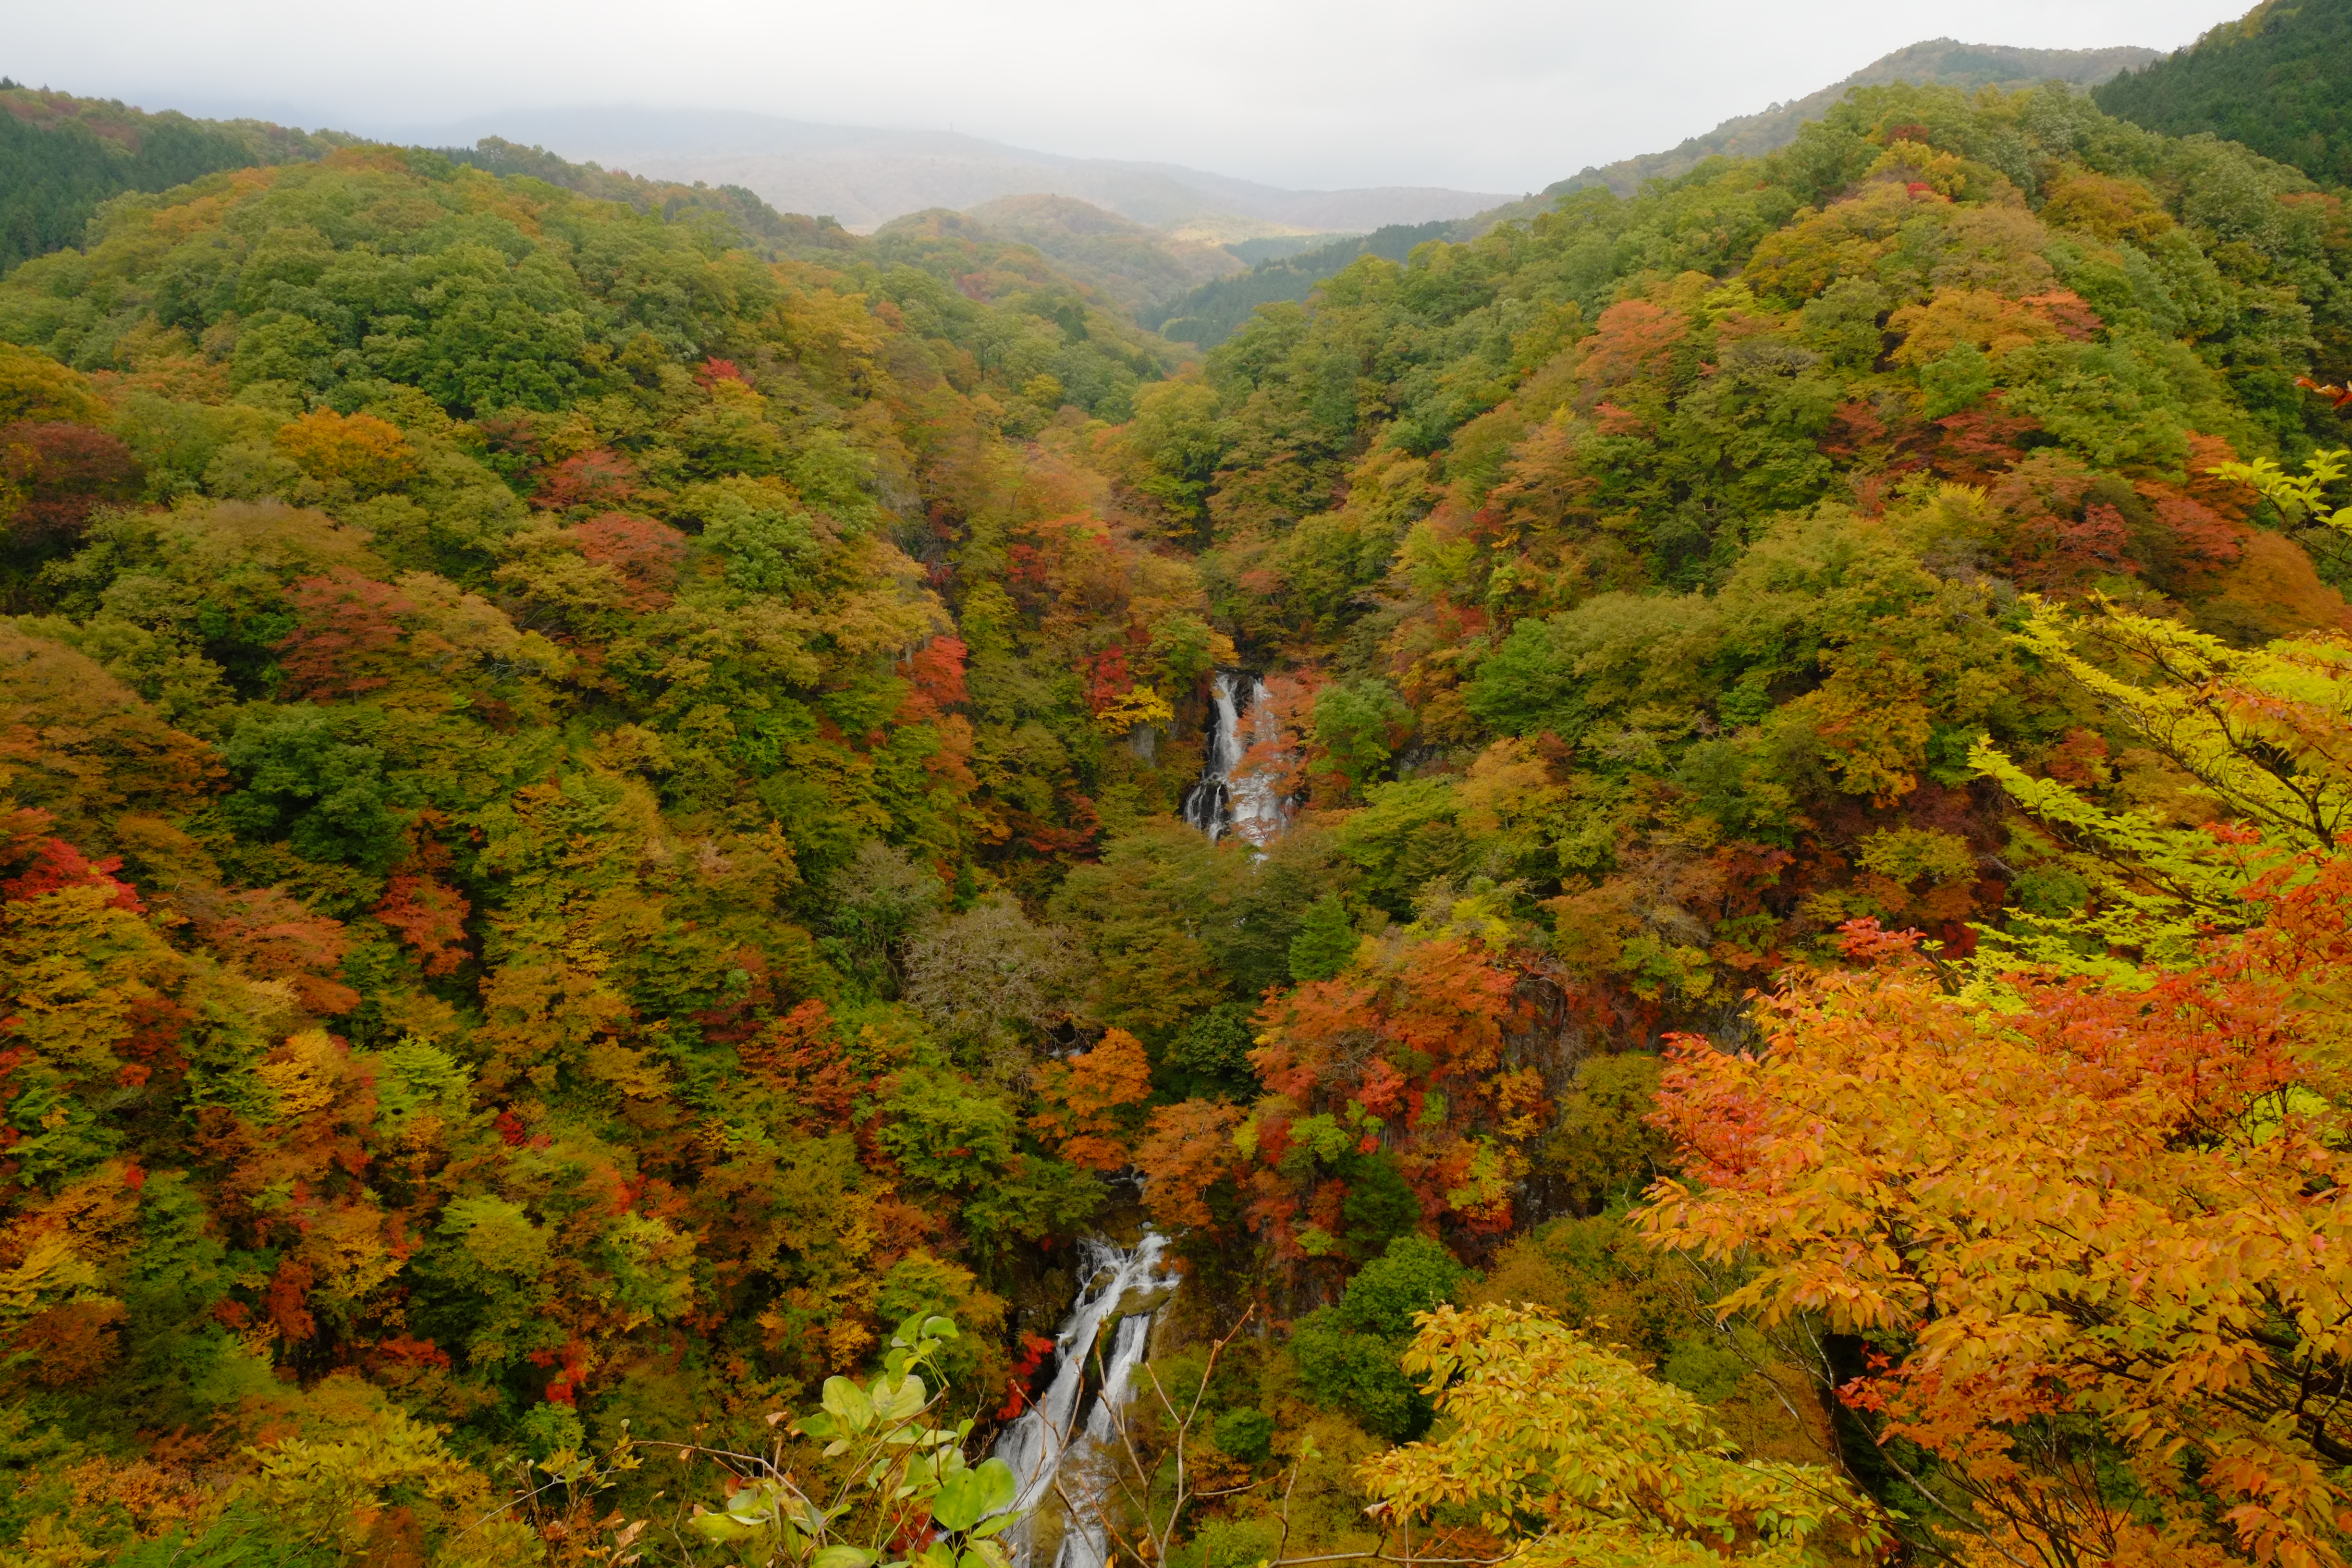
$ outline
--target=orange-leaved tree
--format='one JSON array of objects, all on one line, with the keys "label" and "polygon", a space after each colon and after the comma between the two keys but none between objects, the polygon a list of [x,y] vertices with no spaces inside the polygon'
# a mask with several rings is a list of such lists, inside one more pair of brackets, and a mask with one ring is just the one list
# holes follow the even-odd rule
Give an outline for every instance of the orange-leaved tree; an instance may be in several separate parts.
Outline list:
[{"label": "orange-leaved tree", "polygon": [[1057,1145],[1064,1157],[1085,1168],[1115,1171],[1130,1164],[1129,1142],[1151,1092],[1149,1060],[1140,1041],[1127,1030],[1112,1027],[1093,1049],[1044,1064],[1037,1072],[1038,1089],[1045,1108],[1030,1119],[1031,1128]]},{"label": "orange-leaved tree", "polygon": [[1874,1424],[1886,1464],[1924,1452],[1927,1470],[1911,1472],[1921,1525],[1970,1563],[2221,1561],[2242,1553],[2302,1568],[2343,1563],[2352,1519],[2352,1226],[2342,1203],[2352,1165],[2352,856],[2314,854],[2250,890],[2264,918],[2153,983],[2021,975],[1998,1007],[1947,997],[1910,938],[1851,925],[1847,948],[1864,966],[1804,977],[1760,1006],[1768,1047],[1751,1057],[1683,1040],[1667,1072],[1658,1113],[1677,1142],[1684,1179],[1658,1183],[1640,1222],[1654,1242],[1755,1266],[1720,1309],[1777,1322],[1801,1317],[1866,1342],[1867,1368],[1839,1392]]},{"label": "orange-leaved tree", "polygon": [[1226,1108],[1192,1104],[1159,1110],[1138,1156],[1150,1178],[1147,1200],[1163,1223],[1199,1224],[1212,1189],[1222,1186],[1250,1225],[1288,1259],[1378,1248],[1387,1237],[1444,1215],[1475,1231],[1507,1229],[1516,1182],[1526,1167],[1521,1147],[1538,1130],[1545,1095],[1539,1072],[1507,1061],[1511,1033],[1524,1011],[1514,995],[1518,977],[1477,935],[1421,935],[1416,929],[1369,948],[1341,974],[1270,996],[1257,1016],[1257,1045],[1249,1057],[1267,1091],[1241,1118]]},{"label": "orange-leaved tree", "polygon": [[361,492],[373,493],[395,488],[416,474],[416,455],[400,428],[383,419],[365,413],[347,416],[322,407],[281,426],[273,438],[276,447],[314,480],[348,485]]}]

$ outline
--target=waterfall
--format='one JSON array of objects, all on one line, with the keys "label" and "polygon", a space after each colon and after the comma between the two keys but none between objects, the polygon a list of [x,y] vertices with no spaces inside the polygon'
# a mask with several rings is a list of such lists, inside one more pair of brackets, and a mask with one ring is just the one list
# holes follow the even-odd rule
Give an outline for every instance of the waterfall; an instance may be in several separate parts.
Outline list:
[{"label": "waterfall", "polygon": [[[1072,1312],[1056,1335],[1055,1373],[1046,1394],[1000,1434],[994,1452],[1011,1467],[1019,1486],[1013,1508],[1032,1511],[1055,1496],[1057,1480],[1070,1508],[1054,1568],[1105,1568],[1108,1537],[1098,1513],[1107,1481],[1088,1460],[1111,1449],[1115,1417],[1131,1395],[1130,1375],[1145,1357],[1154,1312],[1173,1282],[1159,1271],[1167,1238],[1148,1229],[1131,1250],[1093,1237],[1080,1240],[1081,1280]],[[1104,1382],[1080,1426],[1077,1407],[1103,1328],[1115,1319],[1117,1324],[1103,1360]],[[1020,1568],[1029,1568],[1034,1513],[1003,1537]]]},{"label": "waterfall", "polygon": [[1213,713],[1201,782],[1186,795],[1181,811],[1187,822],[1216,842],[1227,824],[1231,776],[1245,752],[1239,738],[1238,713],[1234,695],[1234,676],[1222,668],[1213,674],[1212,693]]},{"label": "waterfall", "polygon": [[1249,678],[1245,706],[1237,693],[1239,673],[1220,669],[1212,676],[1213,718],[1202,779],[1186,795],[1182,809],[1185,820],[1215,842],[1229,829],[1261,848],[1287,826],[1291,803],[1258,771],[1241,771],[1241,764],[1252,745],[1281,742],[1280,727],[1267,702],[1268,691],[1263,680]]}]

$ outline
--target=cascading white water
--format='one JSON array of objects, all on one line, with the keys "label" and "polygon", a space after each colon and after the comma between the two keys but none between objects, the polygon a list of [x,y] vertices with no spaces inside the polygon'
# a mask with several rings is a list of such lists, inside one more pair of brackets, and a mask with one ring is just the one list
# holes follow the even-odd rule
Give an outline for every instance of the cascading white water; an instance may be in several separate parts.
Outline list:
[{"label": "cascading white water", "polygon": [[[1108,1447],[1118,1414],[1131,1394],[1130,1377],[1147,1352],[1151,1323],[1171,1281],[1160,1271],[1167,1238],[1148,1229],[1131,1250],[1093,1237],[1080,1241],[1081,1281],[1074,1309],[1056,1337],[1055,1375],[1045,1394],[1004,1429],[995,1444],[996,1456],[1006,1460],[1019,1485],[1013,1508],[1029,1514],[1058,1491],[1068,1506],[1055,1568],[1105,1568],[1108,1541],[1099,1515],[1106,1479],[1087,1460]],[[1103,1358],[1103,1383],[1081,1428],[1077,1422],[1078,1403],[1103,1326],[1116,1317],[1113,1339]],[[1003,1537],[1023,1568],[1030,1564],[1031,1528],[1027,1519]]]},{"label": "cascading white water", "polygon": [[1202,779],[1185,796],[1182,810],[1186,821],[1215,842],[1227,826],[1232,775],[1246,750],[1241,742],[1233,673],[1220,669],[1213,672],[1212,685],[1213,714]]},{"label": "cascading white water", "polygon": [[1287,827],[1290,805],[1262,770],[1241,767],[1252,746],[1263,744],[1278,746],[1282,738],[1279,724],[1267,700],[1269,693],[1263,680],[1250,679],[1245,708],[1237,694],[1238,673],[1220,669],[1212,676],[1213,720],[1202,780],[1184,798],[1184,818],[1215,843],[1229,829],[1260,848]]}]

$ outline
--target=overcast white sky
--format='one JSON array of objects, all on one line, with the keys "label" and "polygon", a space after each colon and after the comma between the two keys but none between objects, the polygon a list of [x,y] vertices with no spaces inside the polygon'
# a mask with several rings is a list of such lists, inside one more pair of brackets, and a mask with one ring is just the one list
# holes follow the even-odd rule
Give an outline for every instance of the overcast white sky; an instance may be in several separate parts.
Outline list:
[{"label": "overcast white sky", "polygon": [[1197,0],[1182,5],[1074,0],[412,0],[396,5],[329,5],[315,0],[0,0],[0,71],[26,81],[139,104],[391,134],[511,108],[615,103],[737,109],[843,124],[947,128],[1066,154],[1161,160],[1303,188],[1419,183],[1507,193],[1533,189],[1591,164],[1669,146],[1728,117],[1812,91],[1900,46],[1935,37],[2033,47],[2178,46],[2243,8],[2244,0]]}]

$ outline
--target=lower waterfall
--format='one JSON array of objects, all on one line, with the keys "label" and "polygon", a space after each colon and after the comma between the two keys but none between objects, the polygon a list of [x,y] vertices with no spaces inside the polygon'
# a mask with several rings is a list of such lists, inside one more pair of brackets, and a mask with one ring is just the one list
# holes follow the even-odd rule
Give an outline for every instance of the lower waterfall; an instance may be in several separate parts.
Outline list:
[{"label": "lower waterfall", "polygon": [[[1031,1568],[1035,1511],[1058,1493],[1067,1506],[1053,1568],[1103,1568],[1108,1557],[1108,1532],[1098,1512],[1108,1484],[1091,1460],[1110,1455],[1115,1417],[1131,1397],[1130,1375],[1146,1356],[1152,1321],[1175,1283],[1160,1270],[1167,1238],[1148,1229],[1131,1250],[1095,1238],[1081,1239],[1079,1289],[1072,1311],[1056,1336],[1055,1374],[1047,1392],[1001,1433],[993,1450],[1013,1471],[1019,1489],[1013,1507],[1030,1515],[1003,1537],[1020,1568]],[[1080,1426],[1078,1403],[1105,1325],[1116,1321],[1112,1340],[1102,1355],[1103,1382]]]}]

